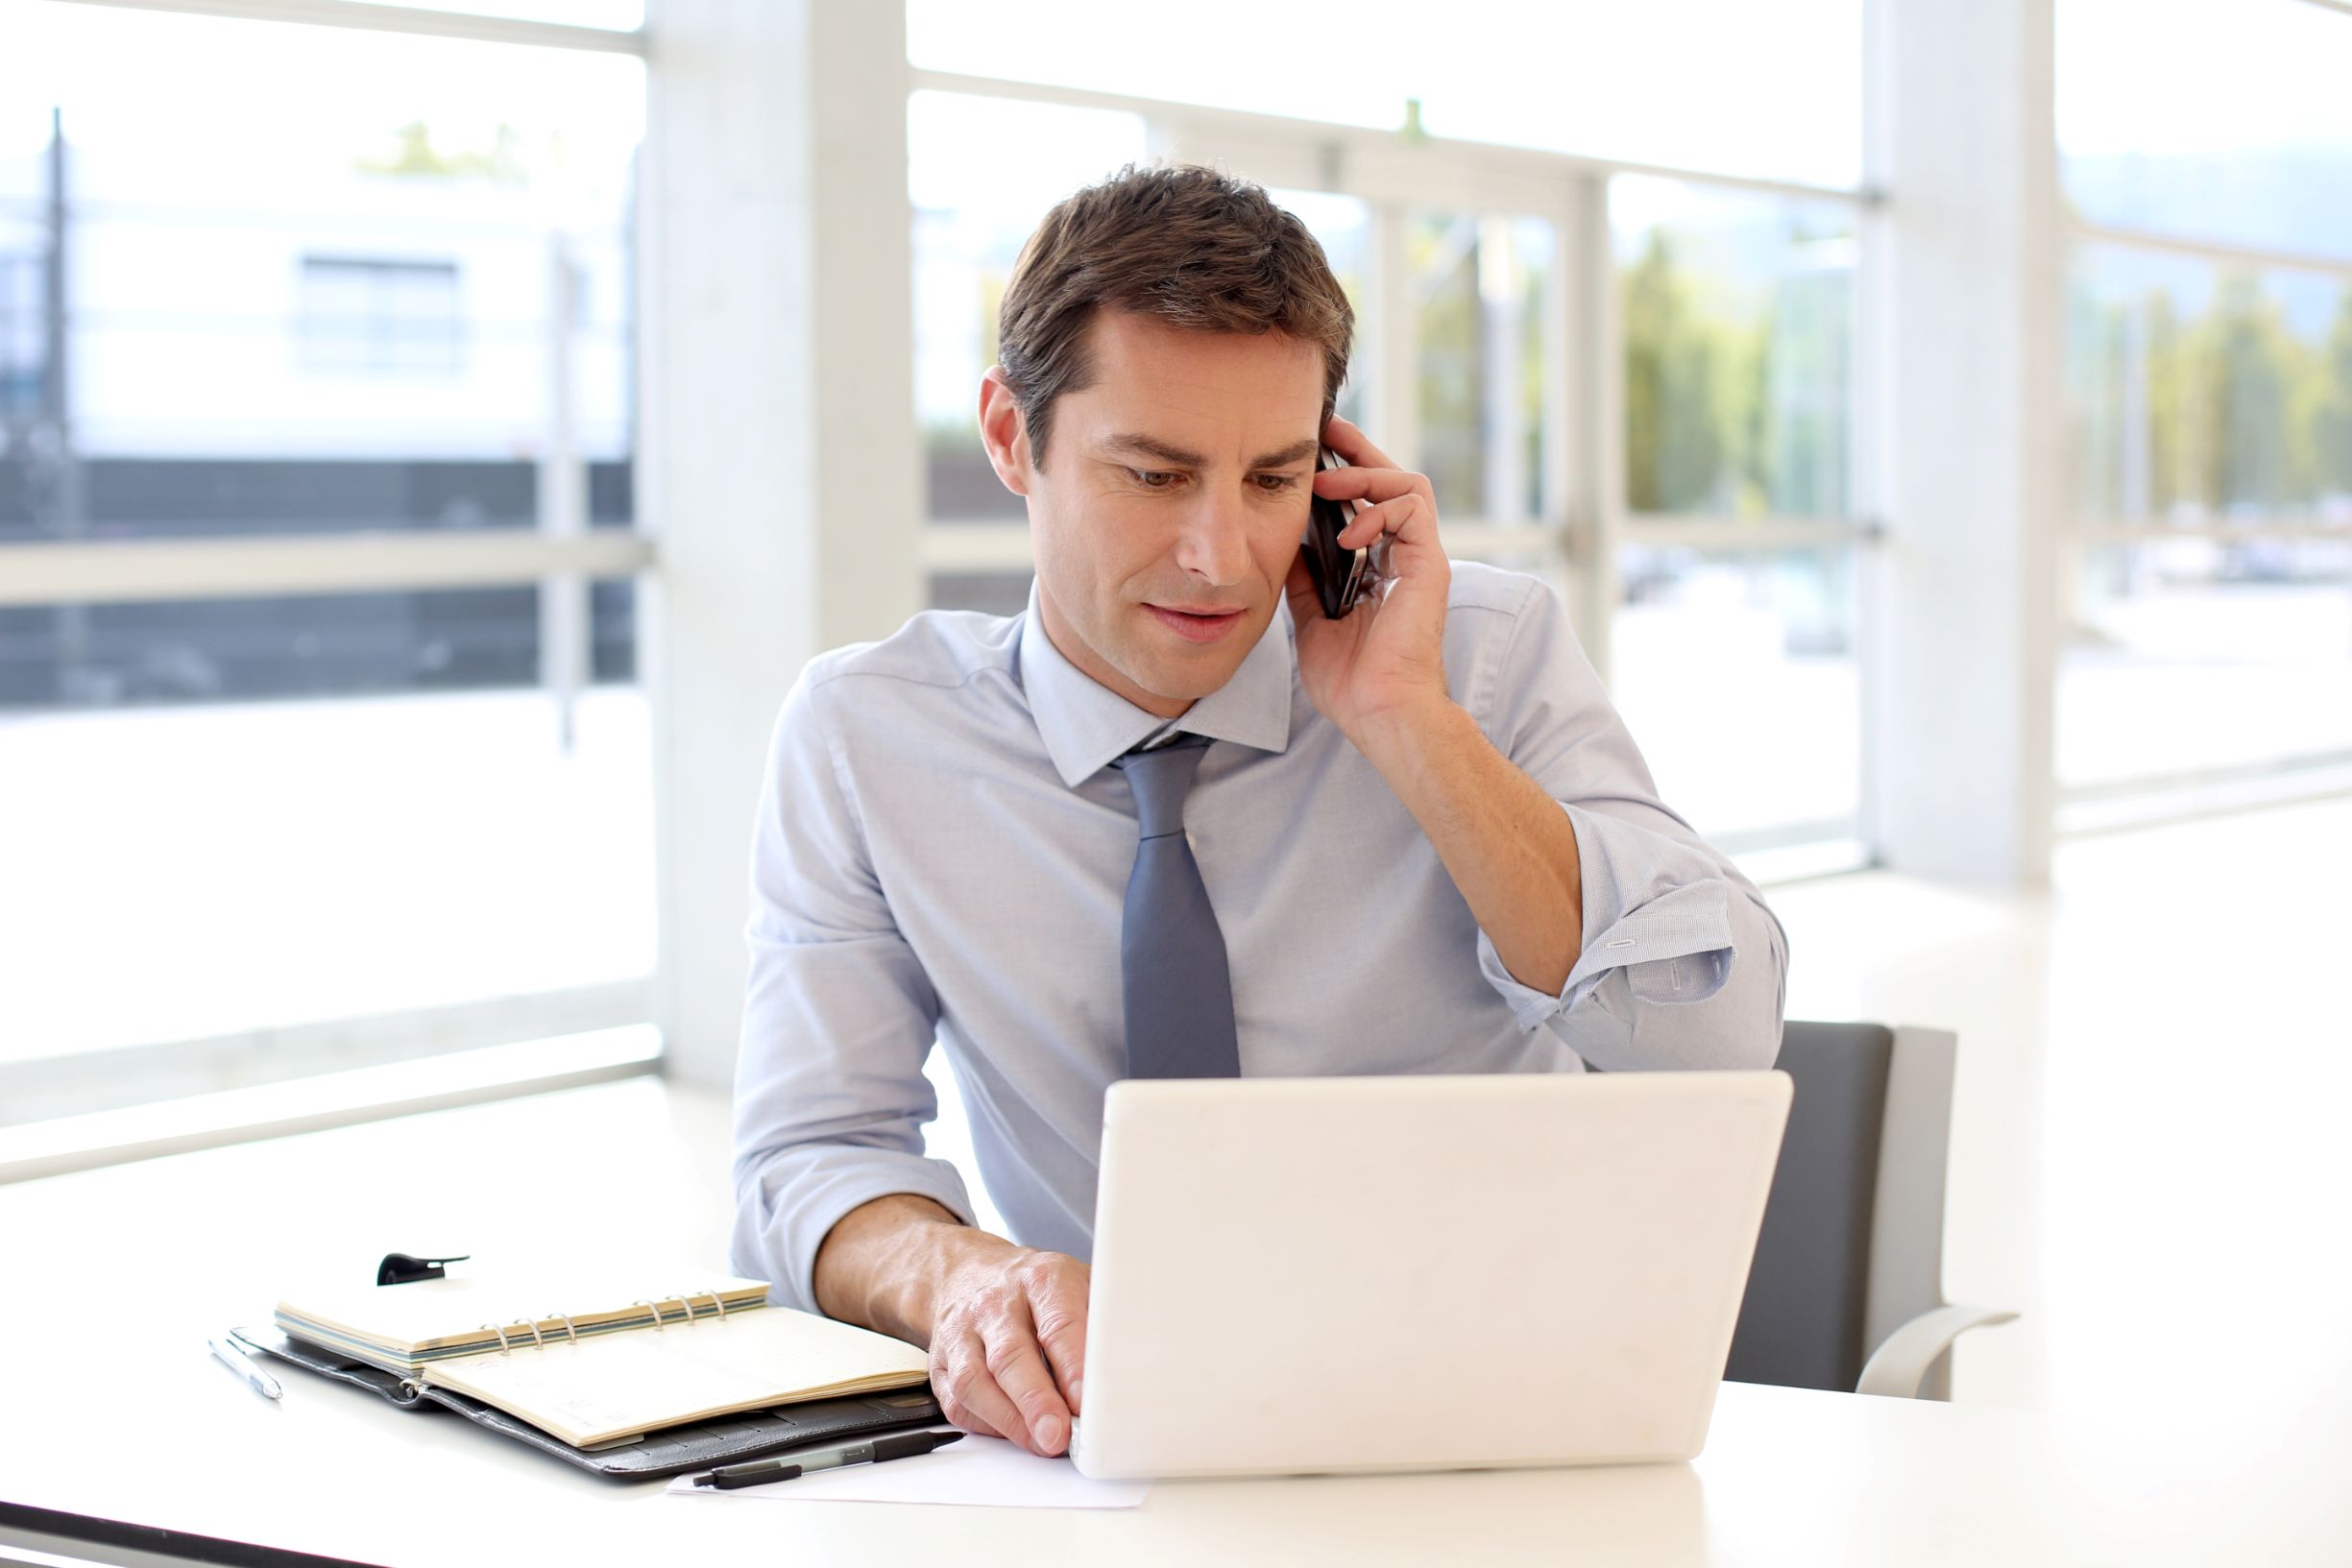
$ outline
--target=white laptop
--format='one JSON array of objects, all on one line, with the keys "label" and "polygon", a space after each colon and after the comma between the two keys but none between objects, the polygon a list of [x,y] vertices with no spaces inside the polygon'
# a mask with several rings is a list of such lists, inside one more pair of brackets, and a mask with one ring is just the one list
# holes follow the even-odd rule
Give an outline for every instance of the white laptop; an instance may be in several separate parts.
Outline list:
[{"label": "white laptop", "polygon": [[1774,1071],[1645,1073],[1119,1081],[1107,1093],[1081,1412],[1070,1450],[1079,1471],[1100,1479],[1685,1460],[1700,1453],[1710,1421],[1787,1114],[1790,1079]]}]

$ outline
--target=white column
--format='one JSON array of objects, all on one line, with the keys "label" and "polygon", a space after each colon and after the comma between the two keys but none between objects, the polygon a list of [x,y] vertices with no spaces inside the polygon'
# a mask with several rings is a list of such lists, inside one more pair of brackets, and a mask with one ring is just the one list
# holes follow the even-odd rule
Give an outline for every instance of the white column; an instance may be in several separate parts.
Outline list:
[{"label": "white column", "polygon": [[1409,207],[1392,198],[1370,204],[1373,307],[1359,324],[1366,340],[1356,352],[1356,364],[1366,363],[1368,350],[1372,372],[1365,409],[1382,449],[1408,470],[1420,465],[1418,358],[1418,314],[1408,242]]},{"label": "white column", "polygon": [[2038,885],[2048,879],[2051,812],[2056,551],[2062,501],[2062,250],[2053,110],[2053,0],[1879,0],[1873,16],[1872,179],[1888,188],[1885,397],[1887,542],[1874,643],[1882,658],[1871,728],[1878,845],[1889,866],[1921,875],[1979,883]]},{"label": "white column", "polygon": [[1569,524],[1575,590],[1571,606],[1579,641],[1603,681],[1612,674],[1613,619],[1620,591],[1619,555],[1626,493],[1623,344],[1617,275],[1610,220],[1608,177],[1595,173],[1579,179],[1562,246],[1563,267],[1574,275],[1573,377],[1566,390],[1573,400],[1577,483]]},{"label": "white column", "polygon": [[887,635],[919,607],[919,447],[913,414],[904,17],[898,5],[830,5],[812,0],[653,0],[641,280],[643,416],[638,471],[639,513],[659,540],[641,648],[653,714],[660,942],[655,1003],[673,1075],[715,1086],[731,1081],[740,1018],[750,828],[765,745],[780,703],[808,658],[828,646]]},{"label": "white column", "polygon": [[1519,523],[1528,518],[1525,441],[1528,423],[1522,402],[1525,362],[1524,323],[1520,295],[1524,277],[1511,216],[1486,215],[1479,218],[1478,283],[1485,426],[1482,442],[1485,521],[1504,525]]},{"label": "white column", "polygon": [[[580,294],[579,271],[570,233],[558,226],[547,229],[544,379],[546,416],[536,468],[539,532],[551,539],[578,538],[589,529],[588,470],[578,452],[573,337]],[[575,745],[577,699],[593,676],[593,625],[589,581],[575,572],[545,578],[540,585],[540,678],[556,708],[559,746],[568,756]]]}]

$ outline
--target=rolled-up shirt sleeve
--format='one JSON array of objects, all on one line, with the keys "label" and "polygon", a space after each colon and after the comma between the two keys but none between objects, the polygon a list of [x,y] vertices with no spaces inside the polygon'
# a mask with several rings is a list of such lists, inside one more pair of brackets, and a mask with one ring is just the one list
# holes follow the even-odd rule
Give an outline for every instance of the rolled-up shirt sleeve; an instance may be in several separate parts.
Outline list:
[{"label": "rolled-up shirt sleeve", "polygon": [[1536,990],[1511,976],[1483,929],[1476,940],[1481,972],[1510,1004],[1521,1029],[1549,1028],[1590,1065],[1604,1069],[1767,1067],[1777,1056],[1784,998],[1785,933],[1755,886],[1660,799],[1645,762],[1549,589],[1537,582],[1517,608],[1515,628],[1491,667],[1476,672],[1468,698],[1491,741],[1560,804],[1575,833],[1584,894],[1579,954],[1559,994]]},{"label": "rolled-up shirt sleeve", "polygon": [[936,1116],[936,1098],[922,1071],[934,1038],[939,1010],[928,977],[901,931],[872,867],[860,819],[825,719],[821,662],[805,672],[786,701],[773,735],[755,824],[747,940],[750,961],[735,1089],[733,1266],[770,1283],[772,1301],[815,1312],[812,1273],[816,1252],[833,1226],[853,1209],[877,1197],[902,1193],[930,1196],[968,1223],[974,1216],[962,1179],[953,1164],[926,1157],[921,1128]]}]

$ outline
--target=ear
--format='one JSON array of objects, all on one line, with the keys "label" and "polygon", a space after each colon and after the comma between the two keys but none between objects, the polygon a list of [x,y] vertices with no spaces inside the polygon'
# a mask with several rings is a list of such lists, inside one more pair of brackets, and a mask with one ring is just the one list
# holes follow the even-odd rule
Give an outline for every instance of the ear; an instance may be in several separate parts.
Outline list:
[{"label": "ear", "polygon": [[981,381],[979,403],[979,423],[983,445],[994,471],[1009,492],[1026,497],[1030,494],[1033,471],[1029,442],[1017,399],[1001,366],[991,366]]}]

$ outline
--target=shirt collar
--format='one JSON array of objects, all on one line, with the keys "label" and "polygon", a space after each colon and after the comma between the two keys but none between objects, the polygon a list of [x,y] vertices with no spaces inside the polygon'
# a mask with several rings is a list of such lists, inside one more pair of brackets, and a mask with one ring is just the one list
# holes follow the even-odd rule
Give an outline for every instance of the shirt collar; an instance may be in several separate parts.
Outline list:
[{"label": "shirt collar", "polygon": [[[1036,583],[1032,580],[1019,641],[1019,672],[1031,712],[1053,762],[1066,785],[1073,788],[1168,722],[1136,707],[1077,668],[1054,646],[1041,622]],[[1288,605],[1278,601],[1275,614],[1258,641],[1224,687],[1197,701],[1175,723],[1179,730],[1279,754],[1287,749],[1296,664]]]}]

